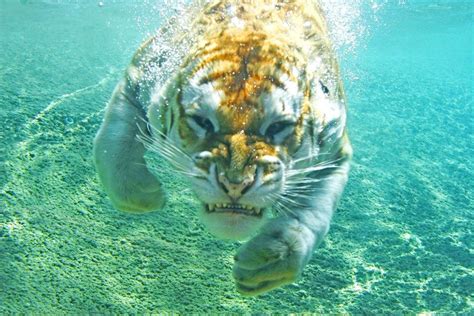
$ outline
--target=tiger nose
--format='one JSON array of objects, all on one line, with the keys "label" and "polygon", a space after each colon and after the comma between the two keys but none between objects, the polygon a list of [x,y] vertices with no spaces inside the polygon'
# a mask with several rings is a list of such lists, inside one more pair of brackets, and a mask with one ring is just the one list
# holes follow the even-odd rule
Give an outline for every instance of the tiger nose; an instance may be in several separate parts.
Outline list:
[{"label": "tiger nose", "polygon": [[219,182],[221,186],[227,194],[231,199],[236,200],[240,198],[252,185],[254,182],[254,176],[250,176],[246,177],[240,181],[235,183],[230,181],[229,180],[226,176],[225,173],[220,173],[218,177]]}]

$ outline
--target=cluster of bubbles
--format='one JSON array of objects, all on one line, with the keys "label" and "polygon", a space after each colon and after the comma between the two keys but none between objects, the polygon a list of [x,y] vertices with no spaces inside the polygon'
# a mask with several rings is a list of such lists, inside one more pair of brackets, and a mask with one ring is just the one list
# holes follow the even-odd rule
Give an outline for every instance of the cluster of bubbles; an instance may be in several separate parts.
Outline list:
[{"label": "cluster of bubbles", "polygon": [[321,4],[325,12],[331,37],[338,53],[343,56],[356,54],[359,48],[364,45],[363,39],[369,38],[371,30],[378,21],[378,14],[387,4],[389,0],[353,0],[349,1],[341,0],[320,0]]},{"label": "cluster of bubbles", "polygon": [[[169,22],[170,17],[183,17],[186,15],[187,9],[192,1],[186,0],[144,0],[136,4],[135,11],[137,12],[135,20],[139,30],[146,34],[148,37],[154,35],[157,27]],[[175,32],[181,31],[178,28]],[[182,21],[185,23],[190,21]],[[179,28],[179,25],[174,26]]]},{"label": "cluster of bubbles", "polygon": [[154,37],[154,41],[150,44],[150,54],[156,56],[161,56],[158,58],[151,58],[145,68],[145,72],[142,78],[144,84],[158,87],[163,86],[173,74],[175,69],[180,65],[185,54],[190,45],[186,42],[181,41],[177,45],[176,40],[190,31],[192,18],[189,11],[189,3],[192,1],[178,0],[146,0],[136,6],[140,13],[135,15],[135,20],[140,31],[147,38]]},{"label": "cluster of bubbles", "polygon": [[[374,22],[378,22],[378,14],[387,4],[389,0],[320,0],[328,22],[331,36],[333,40],[336,50],[342,55],[354,54],[360,46],[365,44],[361,39],[367,39],[370,35],[370,30]],[[137,5],[146,10],[141,14],[136,15],[136,22],[139,29],[149,36],[153,34],[157,28],[165,23],[173,16],[177,17],[180,21],[173,25],[175,35],[187,27],[183,24],[190,23],[188,19],[179,18],[186,16],[189,5],[199,5],[207,1],[203,0],[198,1],[186,0],[146,0]],[[402,3],[406,0],[398,0]]]},{"label": "cluster of bubbles", "polygon": [[[192,39],[178,44],[174,41],[177,37],[186,38],[182,36],[191,32],[193,12],[197,12],[199,7],[211,0],[143,0],[135,3],[134,19],[138,30],[143,34],[143,38],[149,38],[157,34],[157,30],[161,29],[161,34],[157,37],[152,49],[156,54],[163,57],[158,61],[151,61],[148,65],[142,80],[150,86],[162,86],[176,70],[192,45]],[[327,20],[331,38],[338,55],[343,59],[354,58],[364,49],[372,31],[378,25],[380,12],[388,5],[389,0],[319,0]],[[406,0],[399,0],[399,6]],[[354,79],[358,76],[353,73]]]}]

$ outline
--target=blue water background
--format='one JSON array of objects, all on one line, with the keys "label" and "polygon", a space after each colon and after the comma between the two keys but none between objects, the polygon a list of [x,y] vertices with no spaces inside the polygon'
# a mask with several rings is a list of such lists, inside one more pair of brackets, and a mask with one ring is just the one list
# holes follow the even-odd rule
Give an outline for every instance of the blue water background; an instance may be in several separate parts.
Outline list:
[{"label": "blue water background", "polygon": [[216,241],[204,232],[196,236],[189,223],[200,229],[191,206],[199,205],[193,199],[180,197],[183,187],[173,182],[170,187],[180,191],[171,196],[171,206],[178,206],[174,212],[136,218],[114,212],[96,180],[90,156],[92,139],[101,121],[103,107],[137,47],[174,10],[151,2],[105,1],[102,8],[94,1],[24,1],[0,0],[0,257],[0,312],[80,313],[85,312],[139,313],[149,311],[262,313],[269,312],[371,313],[472,312],[472,290],[474,286],[472,247],[474,142],[473,87],[473,3],[469,1],[355,1],[361,14],[353,21],[364,30],[355,34],[355,43],[340,43],[338,50],[349,103],[349,130],[355,152],[350,180],[328,237],[307,268],[301,282],[256,298],[244,299],[235,293],[231,279],[232,257],[237,245]]}]

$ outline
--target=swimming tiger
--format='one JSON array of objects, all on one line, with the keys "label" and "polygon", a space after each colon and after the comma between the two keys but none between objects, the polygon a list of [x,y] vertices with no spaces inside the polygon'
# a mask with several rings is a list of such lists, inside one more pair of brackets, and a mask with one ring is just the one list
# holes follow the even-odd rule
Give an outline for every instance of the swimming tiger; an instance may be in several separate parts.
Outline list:
[{"label": "swimming tiger", "polygon": [[[346,128],[346,101],[337,62],[321,7],[316,0],[213,0],[194,3],[188,13],[169,22],[139,48],[123,78],[118,84],[107,106],[104,120],[94,142],[94,155],[99,177],[114,206],[120,210],[139,213],[164,208],[165,192],[160,182],[147,167],[144,155],[146,151],[156,152],[173,164],[178,172],[184,174],[202,205],[199,214],[208,231],[221,238],[247,241],[236,252],[233,273],[237,289],[243,295],[256,295],[295,281],[328,231],[332,215],[347,181],[352,151]],[[182,33],[174,34],[177,25],[182,25]]]}]

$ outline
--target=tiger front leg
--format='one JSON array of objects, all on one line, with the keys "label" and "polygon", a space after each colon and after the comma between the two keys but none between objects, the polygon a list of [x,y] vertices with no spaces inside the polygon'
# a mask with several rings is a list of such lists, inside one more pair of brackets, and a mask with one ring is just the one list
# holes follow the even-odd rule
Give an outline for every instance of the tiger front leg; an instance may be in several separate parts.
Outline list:
[{"label": "tiger front leg", "polygon": [[294,214],[288,214],[272,220],[265,225],[259,234],[240,247],[236,255],[233,273],[238,291],[244,295],[256,295],[295,281],[300,277],[305,266],[311,258],[314,249],[323,239],[329,229],[330,221],[346,182],[349,168],[348,162],[344,162],[338,169],[322,176],[327,180],[319,182],[314,194],[306,209],[296,210]]},{"label": "tiger front leg", "polygon": [[106,109],[105,117],[100,129],[94,141],[94,158],[99,177],[114,207],[120,210],[137,213],[142,213],[162,208],[165,203],[165,194],[160,183],[148,169],[144,157],[145,149],[144,144],[137,140],[137,135],[147,130],[143,111],[137,106],[131,103],[133,99],[128,95],[126,81],[124,80],[118,84]]}]

